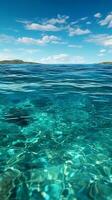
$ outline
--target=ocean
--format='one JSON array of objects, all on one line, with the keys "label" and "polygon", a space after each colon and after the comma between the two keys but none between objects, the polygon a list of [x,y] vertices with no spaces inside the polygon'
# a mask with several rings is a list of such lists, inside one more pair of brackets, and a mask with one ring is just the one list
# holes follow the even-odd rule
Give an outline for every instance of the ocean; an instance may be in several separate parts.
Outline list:
[{"label": "ocean", "polygon": [[87,65],[42,65],[38,64],[28,65],[16,65],[0,65],[0,200],[112,200],[112,65],[101,64]]}]

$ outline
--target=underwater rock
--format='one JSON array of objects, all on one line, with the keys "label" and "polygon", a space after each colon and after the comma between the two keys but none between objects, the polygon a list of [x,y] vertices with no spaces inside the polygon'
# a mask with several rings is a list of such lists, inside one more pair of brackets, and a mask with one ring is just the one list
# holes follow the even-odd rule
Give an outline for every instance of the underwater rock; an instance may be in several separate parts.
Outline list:
[{"label": "underwater rock", "polygon": [[42,170],[45,166],[44,162],[40,162],[39,160],[33,160],[29,161],[26,161],[26,163],[23,163],[22,166],[25,166],[23,167],[27,170],[35,169],[39,169],[42,168]]},{"label": "underwater rock", "polygon": [[32,103],[37,107],[40,108],[44,108],[52,105],[52,101],[47,97],[43,96],[43,97],[33,100],[32,99]]},{"label": "underwater rock", "polygon": [[30,122],[31,119],[27,110],[25,109],[15,108],[11,108],[8,113],[9,114],[5,115],[5,120],[9,123],[14,123],[22,127],[28,126]]},{"label": "underwater rock", "polygon": [[10,169],[7,170],[7,171],[2,174],[1,173],[0,180],[0,200],[7,200],[8,198],[11,194],[11,192],[14,187],[14,183],[16,179],[17,178],[21,175],[20,174],[18,170]]},{"label": "underwater rock", "polygon": [[19,184],[16,192],[16,200],[28,200],[29,198],[29,193],[28,188],[25,182],[25,180],[23,183]]},{"label": "underwater rock", "polygon": [[30,170],[37,169],[44,169],[48,164],[46,159],[44,158],[38,158],[38,155],[34,153],[28,152],[24,152],[23,155],[19,156],[21,157],[18,156],[18,159],[16,163],[18,165],[19,169],[26,172]]},{"label": "underwater rock", "polygon": [[9,138],[7,134],[5,133],[3,132],[5,131],[0,131],[0,147],[3,146],[5,146],[9,144]]},{"label": "underwater rock", "polygon": [[20,141],[16,140],[18,141],[11,143],[14,145],[12,146],[23,148],[21,147],[25,147],[25,143],[22,141]]},{"label": "underwater rock", "polygon": [[60,183],[56,182],[58,183],[53,183],[49,185],[48,189],[48,193],[49,193],[51,199],[55,200],[59,200],[61,196],[62,190],[62,184],[59,182]]},{"label": "underwater rock", "polygon": [[28,150],[31,152],[35,152],[36,153],[40,151],[41,151],[41,146],[37,143],[39,142],[34,142],[36,143],[29,143],[28,146]]},{"label": "underwater rock", "polygon": [[68,196],[69,192],[70,191],[66,188],[65,188],[62,193],[62,195],[66,198]]},{"label": "underwater rock", "polygon": [[45,200],[45,199],[42,195],[42,193],[38,191],[36,189],[32,191],[32,193],[31,200]]},{"label": "underwater rock", "polygon": [[98,187],[98,183],[95,181],[90,181],[88,184],[80,189],[77,195],[77,199],[80,200],[91,200],[89,199],[94,200],[100,199],[97,197],[100,196],[99,188]]}]

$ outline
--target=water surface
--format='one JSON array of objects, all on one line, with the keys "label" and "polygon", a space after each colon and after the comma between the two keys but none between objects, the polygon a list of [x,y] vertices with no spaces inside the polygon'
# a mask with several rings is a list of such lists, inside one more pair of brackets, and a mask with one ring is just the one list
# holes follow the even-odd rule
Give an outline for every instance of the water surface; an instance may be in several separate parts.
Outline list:
[{"label": "water surface", "polygon": [[0,65],[0,200],[112,200],[112,66],[106,65],[30,65]]}]

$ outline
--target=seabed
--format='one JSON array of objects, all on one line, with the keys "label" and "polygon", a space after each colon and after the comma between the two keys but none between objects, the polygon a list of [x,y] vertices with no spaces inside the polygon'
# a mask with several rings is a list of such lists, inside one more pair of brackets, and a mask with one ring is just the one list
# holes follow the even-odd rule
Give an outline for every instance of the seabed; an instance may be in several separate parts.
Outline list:
[{"label": "seabed", "polygon": [[0,65],[0,75],[1,79],[0,86],[0,158],[0,200],[112,200],[112,95],[111,78],[112,72],[109,66],[101,65],[99,70],[98,66],[46,66],[44,70],[42,65],[35,66],[27,65],[23,66],[15,65],[5,66]]}]

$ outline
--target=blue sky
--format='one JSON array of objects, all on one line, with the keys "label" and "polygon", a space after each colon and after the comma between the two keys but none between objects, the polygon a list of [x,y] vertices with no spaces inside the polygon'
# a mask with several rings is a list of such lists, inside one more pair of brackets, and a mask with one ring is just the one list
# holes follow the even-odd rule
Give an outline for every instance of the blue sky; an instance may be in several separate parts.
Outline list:
[{"label": "blue sky", "polygon": [[33,61],[45,63],[94,63],[104,61],[112,61],[112,1],[110,0],[44,0],[0,0],[0,60],[7,59],[22,59],[28,61]]}]

